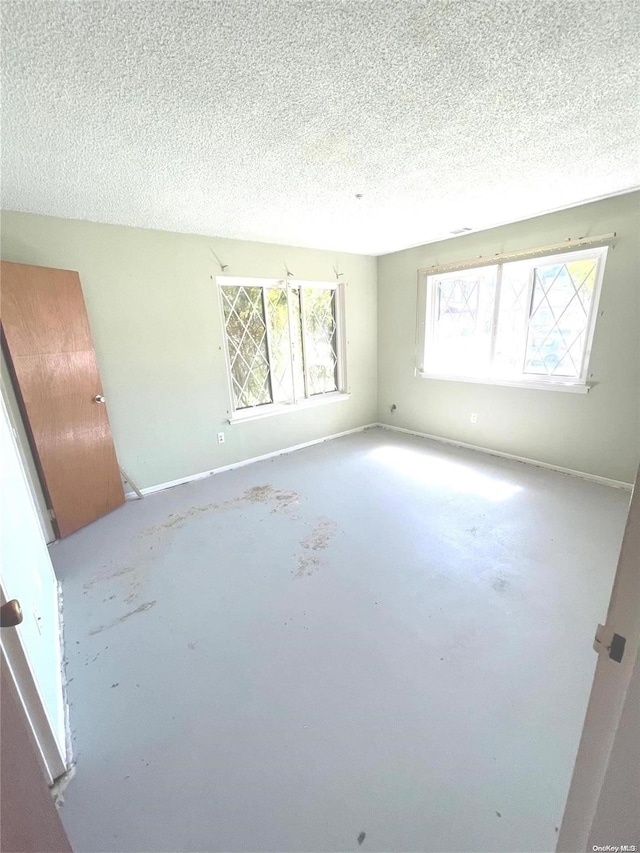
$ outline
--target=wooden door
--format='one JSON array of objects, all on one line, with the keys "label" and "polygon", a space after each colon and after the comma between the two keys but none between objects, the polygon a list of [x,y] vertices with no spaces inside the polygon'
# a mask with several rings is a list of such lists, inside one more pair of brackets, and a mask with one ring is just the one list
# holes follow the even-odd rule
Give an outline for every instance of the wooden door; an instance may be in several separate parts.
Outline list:
[{"label": "wooden door", "polygon": [[78,272],[2,262],[2,328],[7,357],[46,496],[54,515],[54,526],[59,536],[65,536],[123,504],[124,494],[112,437],[99,374]]}]

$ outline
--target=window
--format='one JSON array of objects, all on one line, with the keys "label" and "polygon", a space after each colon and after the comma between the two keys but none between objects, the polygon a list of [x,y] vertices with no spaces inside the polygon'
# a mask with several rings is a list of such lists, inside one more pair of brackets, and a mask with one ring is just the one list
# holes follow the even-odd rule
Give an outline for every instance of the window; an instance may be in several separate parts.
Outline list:
[{"label": "window", "polygon": [[339,284],[228,278],[219,277],[218,281],[224,318],[230,383],[235,419],[285,410],[287,406],[345,397],[345,370],[343,320],[343,285]]},{"label": "window", "polygon": [[607,248],[598,248],[524,260],[506,261],[498,264],[452,271],[421,273],[420,302],[424,323],[419,344],[421,376],[587,391],[588,365],[596,317],[599,292]]}]

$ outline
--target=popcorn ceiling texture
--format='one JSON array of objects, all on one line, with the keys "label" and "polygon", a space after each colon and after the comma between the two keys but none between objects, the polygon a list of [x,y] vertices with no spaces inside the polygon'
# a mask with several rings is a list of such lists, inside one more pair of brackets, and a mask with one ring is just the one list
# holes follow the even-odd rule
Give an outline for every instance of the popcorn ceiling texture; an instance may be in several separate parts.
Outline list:
[{"label": "popcorn ceiling texture", "polygon": [[2,207],[72,218],[373,254],[439,239],[462,227],[483,228],[632,188],[640,183],[639,119],[640,5],[636,0],[506,0],[341,0],[239,0],[115,2],[5,1],[2,5],[3,33]]}]

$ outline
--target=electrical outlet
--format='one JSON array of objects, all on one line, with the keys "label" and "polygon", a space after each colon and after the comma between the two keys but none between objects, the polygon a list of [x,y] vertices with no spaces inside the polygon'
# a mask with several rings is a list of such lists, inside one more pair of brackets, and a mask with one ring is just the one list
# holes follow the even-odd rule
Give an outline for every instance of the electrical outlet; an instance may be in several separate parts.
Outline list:
[{"label": "electrical outlet", "polygon": [[477,413],[471,413],[470,419],[472,424],[476,424],[477,422]]},{"label": "electrical outlet", "polygon": [[224,432],[219,432],[217,435],[218,444],[219,443],[221,444],[225,442],[225,436]]}]

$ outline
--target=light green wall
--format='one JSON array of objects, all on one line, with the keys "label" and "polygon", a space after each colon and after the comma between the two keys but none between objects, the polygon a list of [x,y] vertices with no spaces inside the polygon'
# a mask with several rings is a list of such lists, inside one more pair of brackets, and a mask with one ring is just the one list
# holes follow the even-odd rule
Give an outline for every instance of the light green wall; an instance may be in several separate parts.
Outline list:
[{"label": "light green wall", "polygon": [[[7,260],[79,270],[81,276],[120,462],[144,488],[377,421],[627,482],[633,481],[640,454],[640,193],[633,193],[502,227],[379,257],[369,257],[107,225],[10,212],[2,214],[2,257]],[[417,269],[482,255],[530,248],[572,237],[611,232],[618,234],[607,262],[591,364],[593,390],[586,395],[414,378]],[[298,279],[333,280],[336,263],[347,286],[348,374],[351,400],[231,426],[227,422],[229,404],[221,320],[214,279],[219,272],[212,250],[235,276],[284,277],[285,263]],[[227,443],[218,446],[215,434],[224,430]],[[478,413],[478,424],[470,424],[470,412]]]},{"label": "light green wall", "polygon": [[[378,257],[378,402],[378,421],[625,482],[633,482],[640,455],[640,193],[636,192],[486,231]],[[609,252],[602,290],[591,361],[593,389],[586,395],[427,379],[414,377],[417,273],[419,268],[560,242],[568,238],[617,232],[614,248]],[[472,411],[478,414],[477,425],[469,423]],[[395,403],[398,409],[392,414],[389,407]]]},{"label": "light green wall", "polygon": [[[120,464],[145,488],[367,424],[376,420],[377,381],[376,376],[376,260],[370,257],[76,221],[14,212],[2,213],[2,259],[79,271],[82,283]],[[241,424],[228,425],[229,402],[221,318],[215,282],[219,269],[212,251],[228,266],[227,275],[285,278],[285,263],[297,279],[333,281],[336,264],[346,284],[347,370],[351,399]],[[226,443],[217,444],[217,431],[225,431]]]}]

